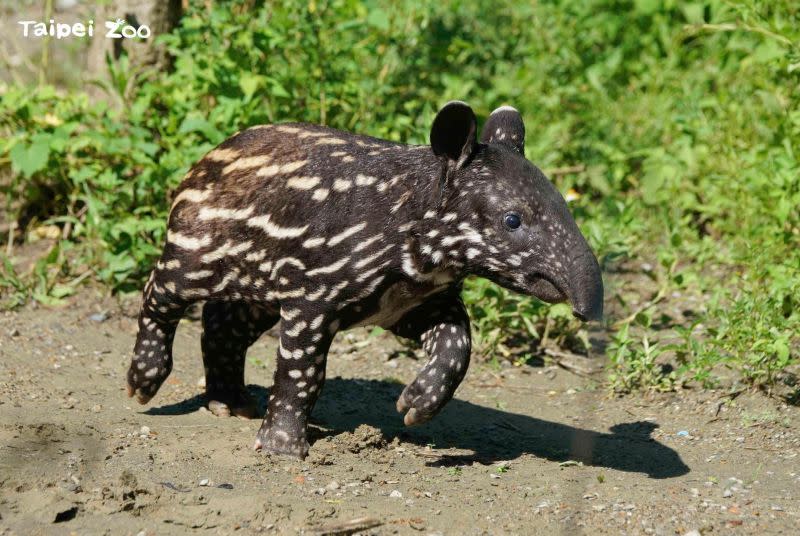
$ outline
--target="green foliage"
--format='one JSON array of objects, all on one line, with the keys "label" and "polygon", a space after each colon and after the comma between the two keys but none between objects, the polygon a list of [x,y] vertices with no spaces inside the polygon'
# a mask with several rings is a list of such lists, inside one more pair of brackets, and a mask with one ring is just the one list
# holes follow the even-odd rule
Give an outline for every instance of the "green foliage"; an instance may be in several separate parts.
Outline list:
[{"label": "green foliage", "polygon": [[564,304],[549,306],[534,298],[517,295],[483,279],[470,278],[465,286],[463,297],[468,306],[470,315],[475,328],[476,347],[480,353],[490,356],[509,356],[511,352],[509,345],[524,347],[527,341],[534,341],[541,346],[552,344],[559,346],[576,346],[583,350],[589,347],[586,334],[579,322],[572,317],[570,305]]},{"label": "green foliage", "polygon": [[[800,288],[800,9],[794,1],[716,0],[614,0],[519,2],[404,0],[399,2],[342,0],[275,1],[255,11],[242,1],[192,3],[178,30],[160,38],[175,59],[168,74],[135,69],[124,58],[110,64],[111,78],[102,85],[112,97],[112,105],[48,87],[9,87],[0,93],[0,161],[10,165],[10,180],[0,182],[10,212],[28,231],[41,223],[58,224],[66,238],[29,274],[17,274],[7,261],[0,277],[8,303],[63,297],[63,284],[79,265],[119,292],[140,288],[163,243],[169,195],[193,161],[232,133],[253,124],[291,120],[310,121],[400,141],[424,143],[436,107],[452,98],[468,100],[484,118],[493,107],[509,102],[523,111],[528,129],[526,154],[544,169],[573,168],[553,176],[560,190],[578,192],[570,207],[613,280],[617,268],[655,262],[660,279],[657,298],[644,311],[616,310],[616,317],[640,318],[618,325],[611,347],[613,384],[621,390],[670,387],[688,379],[714,385],[719,366],[731,368],[752,385],[769,386],[797,361]],[[483,353],[500,356],[524,339],[583,348],[587,338],[563,306],[550,307],[473,278],[464,289]],[[691,325],[665,327],[649,320],[674,291],[699,297],[702,303]],[[658,360],[676,358],[676,371],[665,379]]]},{"label": "green foliage", "polygon": [[640,389],[669,390],[674,388],[676,379],[675,374],[666,370],[663,363],[659,363],[659,357],[663,355],[663,350],[659,343],[651,343],[649,332],[652,322],[651,314],[645,313],[636,314],[635,322],[643,329],[643,333],[639,338],[630,333],[631,324],[625,323],[613,336],[608,351],[611,362],[611,371],[609,377],[612,388],[619,392],[629,392]]}]

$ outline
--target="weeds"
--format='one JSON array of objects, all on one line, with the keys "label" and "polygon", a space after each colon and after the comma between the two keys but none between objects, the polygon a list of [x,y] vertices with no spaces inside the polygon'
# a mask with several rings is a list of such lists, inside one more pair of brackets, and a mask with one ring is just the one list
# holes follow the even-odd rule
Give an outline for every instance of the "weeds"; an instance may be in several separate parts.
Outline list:
[{"label": "weeds", "polygon": [[614,334],[608,351],[611,363],[611,370],[609,377],[612,388],[619,392],[629,392],[641,389],[651,389],[663,391],[672,390],[676,384],[676,373],[658,361],[664,350],[659,342],[652,342],[650,338],[651,316],[647,313],[639,313],[634,320],[636,326],[640,328],[641,334],[637,336],[631,334],[631,323],[626,323]]}]

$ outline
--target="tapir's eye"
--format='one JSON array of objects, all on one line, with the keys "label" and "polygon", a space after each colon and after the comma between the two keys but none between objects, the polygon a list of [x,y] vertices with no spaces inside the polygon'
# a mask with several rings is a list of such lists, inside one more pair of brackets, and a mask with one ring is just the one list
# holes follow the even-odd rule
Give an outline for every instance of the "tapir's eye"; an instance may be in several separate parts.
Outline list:
[{"label": "tapir's eye", "polygon": [[519,215],[515,213],[509,213],[504,216],[504,222],[507,227],[512,230],[519,228],[521,224],[521,220]]}]

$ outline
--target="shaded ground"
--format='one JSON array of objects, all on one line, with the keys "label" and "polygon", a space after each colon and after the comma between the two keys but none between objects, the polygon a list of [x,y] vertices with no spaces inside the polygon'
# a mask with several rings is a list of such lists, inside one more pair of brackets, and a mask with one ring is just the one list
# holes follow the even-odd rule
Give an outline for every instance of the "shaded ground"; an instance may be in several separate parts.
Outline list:
[{"label": "shaded ground", "polygon": [[[150,405],[142,408],[125,397],[124,374],[135,336],[135,302],[115,303],[84,294],[62,309],[29,308],[0,316],[0,534],[145,534],[311,533],[349,521],[373,534],[517,534],[546,533],[628,534],[743,533],[796,534],[800,529],[800,461],[799,410],[758,395],[742,395],[731,401],[720,392],[687,392],[651,397],[610,398],[591,381],[556,368],[473,365],[455,399],[431,424],[407,430],[393,407],[403,383],[411,380],[420,364],[388,335],[369,337],[364,330],[339,336],[333,346],[326,386],[315,412],[311,454],[305,462],[265,457],[250,449],[260,421],[215,418],[202,407],[198,322],[185,321],[177,331],[174,373]],[[249,353],[248,381],[264,407],[277,341],[266,335]]]}]

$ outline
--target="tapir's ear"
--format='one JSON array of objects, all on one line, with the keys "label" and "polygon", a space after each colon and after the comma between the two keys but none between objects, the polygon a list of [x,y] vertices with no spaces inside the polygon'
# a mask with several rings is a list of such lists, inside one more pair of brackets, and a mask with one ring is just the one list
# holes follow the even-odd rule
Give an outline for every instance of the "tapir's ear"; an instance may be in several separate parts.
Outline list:
[{"label": "tapir's ear", "polygon": [[476,117],[473,111],[466,103],[459,101],[450,101],[440,110],[434,120],[430,135],[430,140],[433,152],[437,155],[444,155],[457,168],[462,167],[469,158],[475,149],[477,125]]},{"label": "tapir's ear", "polygon": [[525,129],[521,114],[514,108],[510,106],[502,106],[491,113],[484,126],[481,137],[481,142],[486,144],[495,143],[501,143],[510,146],[524,156],[524,147]]}]

